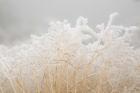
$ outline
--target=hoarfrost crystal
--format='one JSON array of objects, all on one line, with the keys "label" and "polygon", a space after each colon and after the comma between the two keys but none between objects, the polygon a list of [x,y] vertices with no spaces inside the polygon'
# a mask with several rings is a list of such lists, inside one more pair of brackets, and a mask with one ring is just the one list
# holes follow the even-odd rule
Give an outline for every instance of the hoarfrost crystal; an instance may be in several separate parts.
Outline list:
[{"label": "hoarfrost crystal", "polygon": [[127,27],[112,25],[114,18],[118,13],[115,13],[110,16],[110,18],[108,23],[106,27],[105,24],[97,25],[98,31],[94,30],[88,26],[88,19],[81,17],[77,20],[75,27],[71,27],[70,23],[68,21],[60,22],[55,22],[51,23],[47,33],[43,34],[40,36],[32,35],[30,40],[19,45],[16,45],[10,48],[3,45],[0,46],[0,93],[61,93],[140,93],[140,48],[135,49],[131,46],[129,42],[134,31],[138,29],[135,26]]}]

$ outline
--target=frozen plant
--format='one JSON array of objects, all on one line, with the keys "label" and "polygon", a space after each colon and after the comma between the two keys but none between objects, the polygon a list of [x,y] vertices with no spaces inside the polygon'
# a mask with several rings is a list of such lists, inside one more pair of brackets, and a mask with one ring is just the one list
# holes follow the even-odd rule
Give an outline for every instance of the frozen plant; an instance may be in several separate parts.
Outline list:
[{"label": "frozen plant", "polygon": [[138,29],[134,26],[128,27],[112,25],[114,18],[118,13],[114,13],[110,15],[108,24],[105,27],[105,24],[97,25],[98,31],[94,30],[88,26],[88,19],[81,17],[77,20],[75,27],[71,27],[70,23],[68,21],[60,22],[59,21],[51,23],[47,33],[40,35],[41,36],[32,35],[31,39],[16,45],[10,47],[2,45],[0,47],[0,93],[140,93],[140,49],[134,49],[130,44],[132,32]]}]

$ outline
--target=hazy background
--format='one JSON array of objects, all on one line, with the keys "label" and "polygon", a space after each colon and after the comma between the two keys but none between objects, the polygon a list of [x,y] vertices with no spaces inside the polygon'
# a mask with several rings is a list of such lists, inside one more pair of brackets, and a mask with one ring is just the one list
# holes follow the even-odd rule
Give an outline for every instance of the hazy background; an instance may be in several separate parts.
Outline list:
[{"label": "hazy background", "polygon": [[[78,17],[81,16],[87,17],[89,19],[89,23],[91,27],[95,28],[95,25],[103,22],[107,22],[109,14],[116,11],[120,13],[120,15],[117,19],[114,24],[125,25],[130,26],[128,25],[133,25],[140,26],[140,0],[0,0],[0,43],[8,44],[12,44],[16,41],[24,40],[30,36],[30,34],[41,33],[47,31],[47,24],[52,20],[60,20],[67,19],[73,24]],[[140,43],[138,39],[140,36],[140,30],[137,35],[133,38],[135,38],[135,42],[136,44]]]}]

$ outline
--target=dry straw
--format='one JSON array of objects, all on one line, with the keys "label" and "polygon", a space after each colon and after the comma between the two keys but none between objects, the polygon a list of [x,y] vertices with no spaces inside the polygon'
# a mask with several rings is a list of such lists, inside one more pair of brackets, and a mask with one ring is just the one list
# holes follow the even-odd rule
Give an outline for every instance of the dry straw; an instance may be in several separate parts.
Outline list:
[{"label": "dry straw", "polygon": [[5,46],[0,45],[0,93],[140,93],[140,54],[139,49],[134,49],[131,45],[130,47],[129,41],[131,37],[132,31],[136,30],[136,27],[132,26],[133,27],[127,27],[112,25],[113,20],[117,13],[111,14],[107,27],[102,24],[97,26],[98,30],[95,31],[87,25],[88,22],[86,18],[81,17],[78,19],[75,27],[71,27],[71,26],[67,21],[61,22],[55,22],[51,23],[47,33],[40,36],[36,36],[32,35],[30,40],[19,45],[14,46],[9,48]]}]

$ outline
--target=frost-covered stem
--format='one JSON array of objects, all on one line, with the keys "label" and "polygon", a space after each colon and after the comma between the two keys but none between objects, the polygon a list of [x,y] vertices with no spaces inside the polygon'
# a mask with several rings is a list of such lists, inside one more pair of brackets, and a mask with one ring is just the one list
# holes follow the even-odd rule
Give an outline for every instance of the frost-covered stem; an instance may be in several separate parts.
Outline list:
[{"label": "frost-covered stem", "polygon": [[16,91],[16,88],[15,88],[12,80],[8,77],[7,73],[8,69],[5,64],[7,63],[4,64],[3,62],[0,62],[3,67],[5,70],[4,72],[3,70],[3,72],[5,76],[9,81],[12,88],[14,92],[14,93],[18,93]]},{"label": "frost-covered stem", "polygon": [[114,19],[118,14],[116,11],[115,13],[114,13],[110,15],[109,20],[105,29],[106,32],[109,28],[110,28],[112,24]]}]

